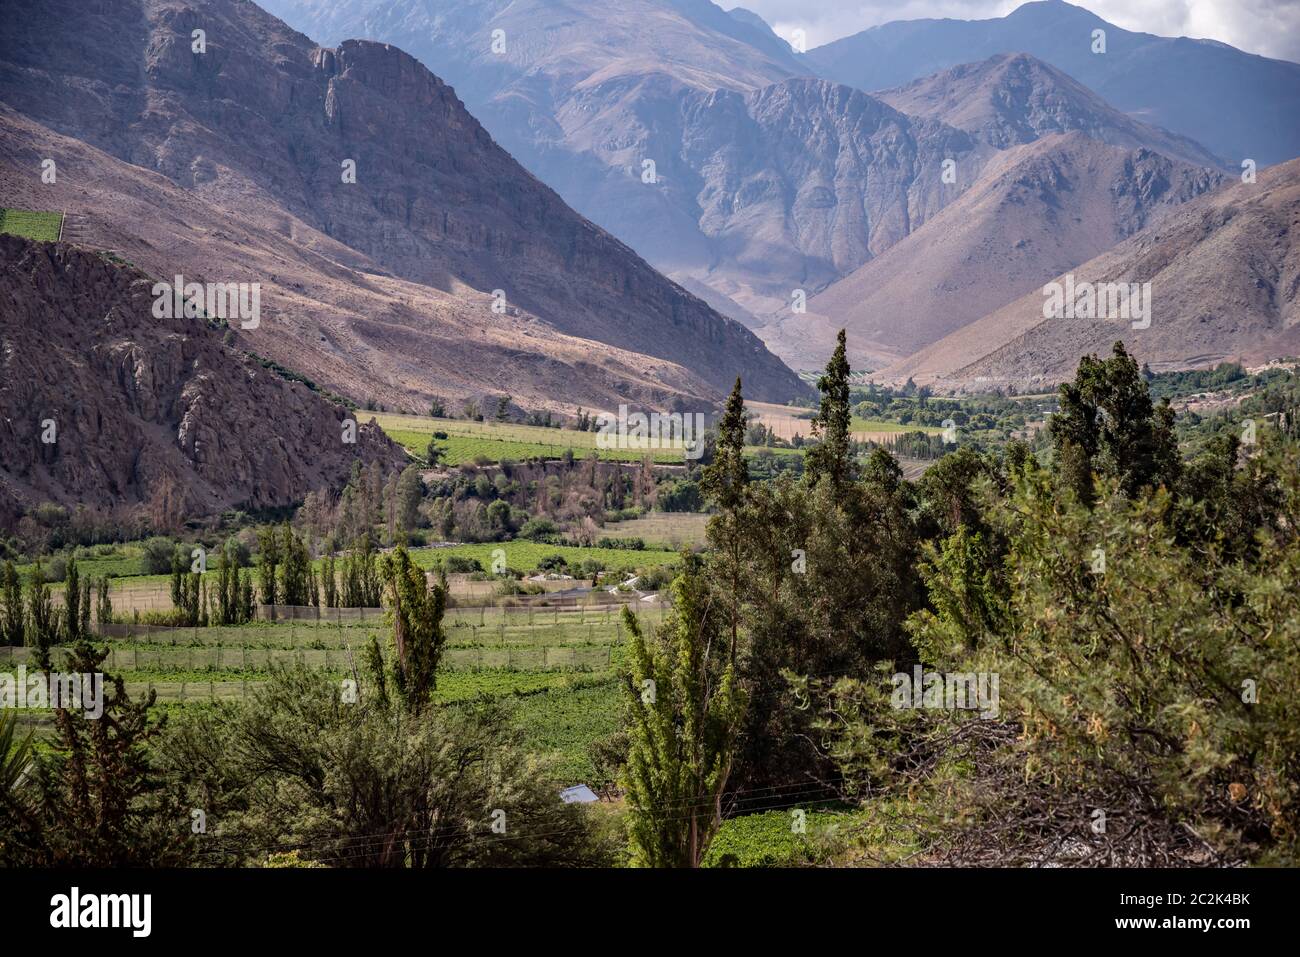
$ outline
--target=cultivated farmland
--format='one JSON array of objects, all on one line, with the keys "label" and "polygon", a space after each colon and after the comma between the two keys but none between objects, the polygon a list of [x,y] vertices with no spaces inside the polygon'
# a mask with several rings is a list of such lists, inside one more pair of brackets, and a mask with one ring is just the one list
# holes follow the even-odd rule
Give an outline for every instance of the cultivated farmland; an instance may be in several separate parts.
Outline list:
[{"label": "cultivated farmland", "polygon": [[0,207],[0,233],[15,235],[34,240],[52,242],[58,239],[63,216],[59,212],[31,211]]},{"label": "cultivated farmland", "polygon": [[[623,661],[625,639],[620,602],[609,600],[566,607],[458,607],[449,609],[443,622],[448,635],[435,698],[450,705],[492,699],[505,705],[524,732],[535,753],[555,758],[564,781],[597,784],[588,744],[617,730],[619,718],[618,670]],[[361,620],[334,622],[325,619],[260,621],[241,626],[176,628],[115,626],[123,635],[98,640],[110,653],[104,664],[106,672],[123,677],[132,697],[154,690],[167,707],[201,707],[212,702],[244,700],[255,694],[274,668],[303,666],[344,680],[363,668],[364,650],[373,637],[384,643],[390,630],[380,614]],[[0,647],[0,672],[14,673],[19,666],[34,668],[30,647]],[[663,620],[662,606],[633,600],[634,610],[646,626]],[[25,712],[42,734],[49,728],[50,712]],[[55,667],[61,666],[67,649],[54,648]]]}]

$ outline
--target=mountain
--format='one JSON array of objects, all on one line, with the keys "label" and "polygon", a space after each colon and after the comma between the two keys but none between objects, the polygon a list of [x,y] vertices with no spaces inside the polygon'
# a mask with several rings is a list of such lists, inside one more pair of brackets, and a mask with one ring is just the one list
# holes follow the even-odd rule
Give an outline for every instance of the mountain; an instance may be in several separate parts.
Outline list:
[{"label": "mountain", "polygon": [[[1255,183],[1236,183],[1191,201],[1096,258],[1070,270],[1074,284],[1107,282],[1150,283],[1150,327],[1134,329],[1132,320],[1044,318],[1046,295],[1037,289],[880,372],[881,378],[898,382],[910,378],[945,389],[986,389],[996,385],[1038,390],[1070,377],[1081,355],[1108,351],[1112,342],[1121,338],[1135,355],[1156,370],[1207,366],[1232,357],[1251,362],[1300,353],[1300,159],[1262,171]],[[1064,274],[1052,280],[1065,284]]]},{"label": "mountain", "polygon": [[[572,211],[497,145],[445,83],[396,47],[349,40],[336,49],[319,47],[249,2],[214,0],[196,8],[180,0],[22,1],[0,44],[0,99],[12,109],[1,146],[17,168],[38,169],[42,143],[96,164],[49,187],[30,174],[14,178],[9,192],[31,208],[68,208],[71,217],[107,227],[99,238],[157,276],[185,268],[215,280],[263,282],[270,321],[241,335],[256,350],[332,388],[419,410],[434,396],[453,401],[490,391],[569,411],[577,400],[607,408],[621,397],[663,406],[715,403],[739,374],[755,392],[782,401],[805,388],[751,333],[668,281],[624,245]],[[161,220],[153,209],[186,206],[179,224]],[[119,163],[108,170],[85,149],[97,150]],[[103,190],[98,183],[109,172],[122,191]],[[186,233],[187,245],[161,239],[175,231]],[[194,51],[195,30],[204,30],[204,52]],[[355,162],[355,182],[346,182],[346,162]],[[291,261],[287,276],[272,263]],[[90,33],[103,41],[85,48]]]},{"label": "mountain", "polygon": [[789,305],[795,287],[820,288],[902,239],[944,205],[955,191],[942,180],[945,159],[983,163],[977,144],[966,134],[937,122],[911,119],[870,96],[841,85],[813,79],[792,79],[744,94],[727,91],[694,94],[684,100],[680,126],[665,128],[661,134],[678,144],[678,164],[670,167],[698,210],[698,228],[709,244],[709,261],[702,263],[679,257],[667,266],[720,290],[745,306],[765,311]]},{"label": "mountain", "polygon": [[[1218,165],[1213,154],[1189,139],[1140,124],[1061,72],[1028,57],[1003,58],[932,79],[926,86],[874,95],[808,74],[810,60],[794,54],[758,17],[739,9],[725,15],[710,3],[663,0],[525,0],[510,4],[433,3],[429,0],[268,0],[296,25],[328,37],[346,31],[401,44],[451,76],[487,125],[525,164],[575,206],[721,312],[748,324],[779,354],[803,367],[825,362],[817,318],[789,314],[798,289],[810,297],[900,242],[971,187],[990,156],[1048,133],[1078,130],[1117,146],[1148,149],[1191,162]],[[504,54],[494,56],[484,38],[504,29]],[[942,172],[950,159],[959,175],[947,182]],[[646,162],[653,162],[653,182],[645,182]]]},{"label": "mountain", "polygon": [[[809,72],[788,45],[744,15],[731,16],[707,0],[347,0],[266,0],[266,6],[293,26],[330,44],[359,36],[399,45],[452,83],[472,111],[511,154],[585,216],[620,238],[658,267],[671,272],[681,263],[703,268],[722,255],[701,225],[695,172],[682,164],[680,134],[686,100],[724,90],[744,94]],[[655,164],[653,183],[645,183],[647,160]]]},{"label": "mountain", "polygon": [[854,365],[876,368],[906,356],[1029,292],[1070,267],[1086,262],[1187,201],[1224,183],[1222,173],[1173,160],[1145,148],[1131,150],[1104,143],[1077,132],[1052,134],[998,154],[983,170],[980,180],[930,221],[809,301],[807,316],[782,315],[780,335],[762,330],[776,348],[798,362],[797,348],[807,353],[806,364],[833,349],[835,330],[846,327]]},{"label": "mountain", "polygon": [[374,424],[355,427],[355,443],[344,443],[345,420],[354,415],[224,343],[222,329],[205,321],[154,316],[151,277],[86,250],[0,235],[0,527],[9,528],[27,508],[46,502],[97,509],[122,518],[142,509],[168,525],[181,515],[208,516],[232,508],[251,509],[291,505],[318,488],[342,488],[355,462],[398,468],[406,457]]},{"label": "mountain", "polygon": [[[1141,121],[1173,131],[1197,141],[1235,167],[1248,157],[1265,166],[1300,155],[1300,65],[1246,53],[1216,41],[1163,37],[1120,29],[1081,7],[1054,0],[1026,3],[1004,17],[984,20],[927,19],[889,22],[809,51],[805,59],[824,76],[868,91],[896,88],[930,74],[998,54],[1027,53],[1068,74],[1114,106]],[[1092,53],[1094,30],[1104,30],[1105,53]]]},{"label": "mountain", "polygon": [[1030,55],[1022,54],[997,54],[981,62],[961,64],[894,89],[877,93],[876,97],[908,115],[933,119],[966,131],[997,149],[1028,143],[1050,133],[1082,132],[1101,142],[1131,148],[1147,148],[1191,164],[1212,167],[1222,162],[1198,142],[1134,120],[1067,75]]}]

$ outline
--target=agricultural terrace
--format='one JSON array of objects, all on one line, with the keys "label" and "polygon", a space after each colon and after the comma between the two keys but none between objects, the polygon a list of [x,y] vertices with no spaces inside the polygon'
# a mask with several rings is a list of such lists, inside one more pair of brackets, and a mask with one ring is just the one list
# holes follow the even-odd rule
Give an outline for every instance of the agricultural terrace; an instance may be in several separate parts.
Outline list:
[{"label": "agricultural terrace", "polygon": [[0,207],[0,233],[19,236],[34,240],[52,242],[58,239],[63,218],[61,213],[55,212],[22,210]]}]

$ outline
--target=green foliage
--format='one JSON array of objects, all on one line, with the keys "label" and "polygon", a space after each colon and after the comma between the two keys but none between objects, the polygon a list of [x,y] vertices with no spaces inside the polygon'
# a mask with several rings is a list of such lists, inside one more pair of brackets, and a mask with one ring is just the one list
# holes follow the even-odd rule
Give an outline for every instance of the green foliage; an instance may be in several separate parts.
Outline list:
[{"label": "green foliage", "polygon": [[[151,719],[154,695],[132,703],[120,678],[104,675],[103,714],[95,719],[80,710],[56,709],[55,734],[50,749],[41,756],[29,786],[20,784],[18,797],[0,795],[0,863],[10,866],[71,867],[105,867],[176,866],[192,860],[194,849],[188,809],[181,806],[177,789],[168,787],[151,761],[147,746],[165,724]],[[106,654],[83,642],[74,647],[66,670],[85,675],[99,673]]]},{"label": "green foliage", "polygon": [[59,641],[61,629],[61,612],[54,608],[50,589],[44,577],[39,559],[34,565],[29,577],[28,594],[28,618],[29,628],[26,635],[28,645],[35,649],[36,661],[42,670],[49,670],[49,660],[50,648]]},{"label": "green foliage", "polygon": [[66,567],[65,580],[64,618],[67,640],[75,642],[87,636],[83,629],[81,608],[82,590],[81,580],[78,573],[75,556],[69,560]]},{"label": "green foliage", "polygon": [[1055,446],[1063,486],[1073,492],[1084,503],[1092,502],[1092,473],[1115,479],[1124,493],[1133,497],[1139,490],[1161,484],[1171,485],[1177,478],[1180,461],[1173,432],[1173,413],[1166,401],[1155,408],[1135,361],[1117,341],[1110,358],[1102,360],[1086,355],[1080,362],[1074,382],[1060,386],[1059,413],[1051,419],[1050,432]]},{"label": "green foliage", "polygon": [[340,600],[342,607],[379,607],[381,600],[381,581],[376,562],[376,553],[371,537],[367,534],[359,539],[344,557],[341,568]]},{"label": "green foliage", "polygon": [[608,863],[607,852],[596,839],[584,808],[559,802],[545,766],[524,753],[521,737],[495,706],[431,709],[418,716],[399,708],[384,708],[365,696],[357,703],[346,702],[338,685],[321,675],[298,669],[279,671],[248,707],[213,709],[184,717],[165,743],[162,757],[174,787],[223,823],[221,834],[208,839],[212,855],[232,864],[256,863],[280,852],[295,850],[302,859],[336,866],[428,868],[464,866],[576,866]]},{"label": "green foliage", "polygon": [[175,543],[169,539],[161,537],[153,537],[143,543],[142,550],[144,573],[151,575],[172,573],[176,549]]},{"label": "green foliage", "polygon": [[282,558],[281,542],[274,527],[270,526],[261,530],[258,537],[259,541],[258,573],[262,604],[274,605],[279,603],[280,595],[277,578],[277,568]]},{"label": "green foliage", "polygon": [[392,648],[386,671],[374,638],[369,656],[372,673],[381,701],[387,704],[389,684],[402,706],[413,714],[419,714],[429,702],[436,687],[436,673],[446,640],[442,622],[447,600],[445,580],[430,587],[424,572],[412,563],[405,547],[401,546],[380,560],[380,574],[384,584],[385,604],[392,629]]},{"label": "green foliage", "polygon": [[732,769],[736,740],[744,713],[744,698],[731,665],[720,655],[722,622],[709,601],[708,589],[697,560],[687,556],[683,573],[673,584],[673,614],[652,637],[644,635],[636,618],[625,608],[624,622],[629,634],[630,682],[627,686],[630,721],[628,755],[624,778],[630,817],[629,828],[633,864],[654,867],[698,867],[721,822],[721,797]]},{"label": "green foliage", "polygon": [[105,575],[100,577],[97,582],[96,613],[96,620],[100,625],[111,623],[113,619],[112,601],[110,595],[110,576]]},{"label": "green foliage", "polygon": [[277,553],[283,563],[279,596],[281,603],[291,606],[305,606],[313,603],[311,599],[312,580],[311,575],[311,560],[303,541],[286,522],[282,527],[280,544]]},{"label": "green foliage", "polygon": [[849,366],[846,356],[846,335],[843,329],[838,334],[836,348],[818,384],[821,400],[812,424],[812,433],[819,443],[806,453],[805,467],[808,480],[813,484],[827,477],[835,488],[841,488],[853,479],[853,464],[850,454],[850,429]]},{"label": "green foliage", "polygon": [[25,644],[26,620],[20,577],[13,562],[6,560],[0,573],[0,643],[12,646],[21,646]]},{"label": "green foliage", "polygon": [[725,821],[710,846],[703,861],[703,866],[716,868],[735,867],[790,867],[829,863],[841,844],[838,828],[852,819],[842,811],[821,811],[810,808],[806,810],[805,830],[799,833],[793,825],[792,809],[783,809],[735,817]]}]

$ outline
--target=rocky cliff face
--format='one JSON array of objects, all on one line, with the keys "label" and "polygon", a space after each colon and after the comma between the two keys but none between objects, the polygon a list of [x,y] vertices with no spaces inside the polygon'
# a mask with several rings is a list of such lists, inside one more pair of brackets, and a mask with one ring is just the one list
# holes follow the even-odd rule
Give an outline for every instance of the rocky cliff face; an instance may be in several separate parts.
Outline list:
[{"label": "rocky cliff face", "polygon": [[[745,330],[659,275],[627,247],[570,210],[557,195],[517,165],[467,112],[453,90],[407,54],[385,44],[354,40],[322,49],[250,3],[233,0],[123,0],[86,4],[69,0],[23,0],[12,36],[0,51],[0,84],[5,102],[27,117],[139,167],[157,172],[242,224],[256,224],[331,257],[340,265],[415,283],[460,301],[466,327],[480,324],[481,311],[499,301],[497,315],[537,320],[554,332],[660,360],[665,397],[680,388],[682,401],[711,402],[740,374],[757,394],[783,400],[803,390],[800,381]],[[429,394],[448,396],[448,382],[409,380],[403,352],[381,360],[382,345],[371,352],[373,378],[404,390],[410,407],[418,409]],[[313,358],[277,354],[278,341],[260,345],[291,367]],[[80,42],[87,31],[101,38],[91,49]],[[194,31],[203,31],[203,51],[195,52]],[[501,390],[527,394],[530,382]],[[316,364],[323,381],[331,382],[324,362]],[[355,164],[355,182],[345,176],[346,163]],[[481,364],[480,379],[496,371]],[[552,356],[536,355],[540,367]]]},{"label": "rocky cliff face", "polygon": [[677,158],[693,206],[698,209],[698,227],[711,244],[711,267],[681,266],[683,272],[734,295],[755,313],[788,307],[795,287],[814,291],[864,263],[915,230],[956,195],[959,187],[943,182],[943,164],[948,160],[978,167],[993,150],[983,149],[967,134],[938,122],[909,118],[869,95],[841,85],[813,79],[792,79],[742,95],[729,91],[693,94],[682,102]]},{"label": "rocky cliff face", "polygon": [[400,468],[406,456],[373,425],[363,422],[355,429],[355,443],[345,442],[345,420],[358,417],[297,383],[288,381],[222,341],[224,329],[203,319],[155,318],[151,277],[66,244],[43,244],[0,234],[0,524],[8,524],[27,507],[46,501],[121,512],[145,509],[167,524],[231,509],[292,505],[313,489],[342,487],[355,461]]},{"label": "rocky cliff face", "polygon": [[1025,144],[1054,133],[1080,132],[1100,142],[1131,148],[1146,148],[1189,164],[1216,168],[1222,161],[1200,144],[1188,138],[1134,120],[1061,71],[1036,58],[1022,53],[1000,54],[978,62],[965,63],[875,95],[905,114],[937,120],[968,132],[981,141],[999,149]]}]

